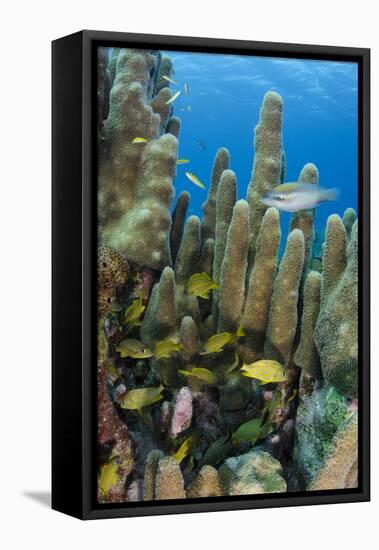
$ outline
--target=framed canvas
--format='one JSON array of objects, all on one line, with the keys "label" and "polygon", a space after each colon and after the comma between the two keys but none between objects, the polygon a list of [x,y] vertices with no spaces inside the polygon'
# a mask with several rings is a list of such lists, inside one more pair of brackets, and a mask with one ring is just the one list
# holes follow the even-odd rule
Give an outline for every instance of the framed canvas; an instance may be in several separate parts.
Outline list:
[{"label": "framed canvas", "polygon": [[370,458],[369,453],[369,50],[365,49],[85,31],[53,41],[53,508],[83,519],[365,501],[369,499]]}]

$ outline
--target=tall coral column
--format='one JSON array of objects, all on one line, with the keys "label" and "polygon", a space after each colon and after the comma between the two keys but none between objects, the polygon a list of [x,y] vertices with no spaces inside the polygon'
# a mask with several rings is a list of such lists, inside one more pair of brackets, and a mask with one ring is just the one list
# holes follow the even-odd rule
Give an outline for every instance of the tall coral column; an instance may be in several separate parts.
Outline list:
[{"label": "tall coral column", "polygon": [[[175,136],[170,133],[159,136],[166,124],[171,110],[167,102],[171,95],[169,88],[163,88],[148,103],[148,91],[152,72],[158,58],[145,50],[123,49],[118,55],[115,72],[115,77],[110,96],[109,114],[105,124],[102,143],[99,154],[99,218],[102,240],[135,262],[156,269],[162,269],[171,263],[169,236],[171,225],[170,209],[174,194],[173,180],[175,176],[178,144]],[[135,137],[142,138],[147,142],[132,143]]]}]

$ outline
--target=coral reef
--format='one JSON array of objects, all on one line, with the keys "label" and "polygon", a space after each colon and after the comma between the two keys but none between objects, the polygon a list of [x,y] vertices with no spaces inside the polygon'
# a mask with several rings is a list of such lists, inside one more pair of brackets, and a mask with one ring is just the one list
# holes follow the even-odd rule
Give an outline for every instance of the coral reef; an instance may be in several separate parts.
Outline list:
[{"label": "coral reef", "polygon": [[[178,144],[181,122],[174,114],[170,84],[175,86],[172,60],[155,51],[113,48],[111,55],[100,47],[98,62],[98,131],[99,167],[98,212],[99,216],[98,281],[98,426],[99,502],[147,501],[354,487],[357,481],[357,415],[353,410],[357,393],[357,268],[358,224],[354,209],[346,209],[343,219],[336,215],[329,216],[324,240],[323,231],[315,232],[315,210],[301,210],[291,215],[288,236],[279,211],[260,202],[264,194],[285,181],[286,159],[282,142],[283,100],[272,90],[264,96],[254,143],[254,162],[246,199],[238,199],[236,174],[230,169],[230,153],[223,147],[217,150],[201,218],[191,214],[189,191],[182,191],[173,206]],[[320,178],[315,164],[307,163],[300,172],[299,183],[317,184]],[[264,372],[253,379],[245,375],[259,359]],[[271,379],[264,370],[270,367],[278,369]],[[200,278],[199,288],[191,283]]]}]

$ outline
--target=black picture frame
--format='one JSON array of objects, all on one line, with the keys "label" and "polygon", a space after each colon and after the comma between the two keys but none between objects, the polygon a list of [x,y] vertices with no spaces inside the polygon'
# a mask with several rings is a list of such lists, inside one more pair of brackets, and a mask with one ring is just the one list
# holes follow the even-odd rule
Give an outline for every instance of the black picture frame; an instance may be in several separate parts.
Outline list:
[{"label": "black picture frame", "polygon": [[[370,49],[200,38],[152,35],[85,30],[52,42],[52,65],[53,122],[52,126],[53,188],[53,258],[52,401],[52,508],[82,519],[113,518],[119,517],[292,506],[369,501],[370,497],[370,187]],[[359,68],[359,268],[359,349],[360,361],[359,400],[360,404],[359,423],[359,487],[355,489],[231,497],[107,505],[96,504],[95,476],[96,410],[96,197],[94,181],[96,170],[95,110],[96,46],[103,45],[204,52],[215,52],[299,58],[356,61]]]}]

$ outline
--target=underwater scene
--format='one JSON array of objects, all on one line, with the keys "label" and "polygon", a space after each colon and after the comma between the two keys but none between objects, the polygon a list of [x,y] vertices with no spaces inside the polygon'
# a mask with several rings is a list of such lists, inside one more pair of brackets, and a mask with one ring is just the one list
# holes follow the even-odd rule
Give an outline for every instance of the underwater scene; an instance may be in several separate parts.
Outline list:
[{"label": "underwater scene", "polygon": [[207,53],[99,47],[97,62],[98,223],[97,280],[97,503],[124,503],[347,489],[358,486],[358,65],[350,62]]}]

